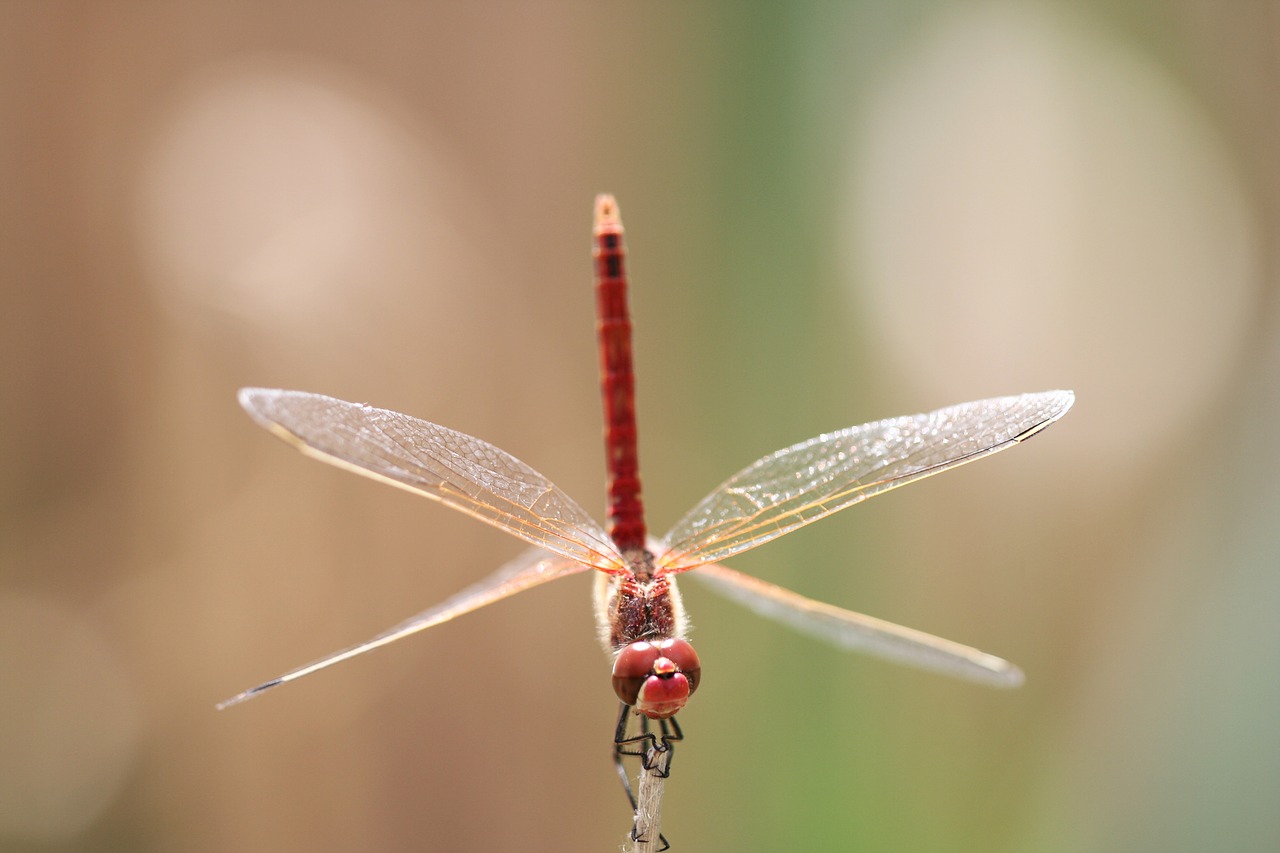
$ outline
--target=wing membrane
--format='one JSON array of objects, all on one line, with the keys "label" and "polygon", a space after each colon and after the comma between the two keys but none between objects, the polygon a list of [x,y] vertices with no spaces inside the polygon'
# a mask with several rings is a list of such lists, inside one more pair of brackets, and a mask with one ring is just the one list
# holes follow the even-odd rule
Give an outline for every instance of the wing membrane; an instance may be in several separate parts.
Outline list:
[{"label": "wing membrane", "polygon": [[571,498],[542,475],[508,453],[480,439],[405,415],[307,392],[246,388],[239,393],[240,403],[258,423],[315,458],[444,503],[551,552],[609,573],[624,570],[626,564],[601,526]]},{"label": "wing membrane", "polygon": [[337,652],[245,691],[219,704],[219,709],[237,704],[268,690],[365,653],[522,591],[566,576],[589,570],[589,566],[548,552],[539,548],[530,548],[488,577],[465,589],[443,602],[395,626],[365,642]]},{"label": "wing membrane", "polygon": [[716,564],[705,564],[690,574],[722,595],[762,615],[842,648],[866,653],[880,658],[998,687],[1018,687],[1024,680],[1021,670],[1009,662],[967,646],[909,628],[813,600],[791,591]]},{"label": "wing membrane", "polygon": [[1052,391],[976,401],[917,415],[891,419],[824,434],[762,458],[729,479],[691,510],[665,537],[671,549],[657,561],[660,569],[671,573],[726,559],[872,496],[1013,446],[1057,420],[1070,408],[1075,398],[1071,391]]}]

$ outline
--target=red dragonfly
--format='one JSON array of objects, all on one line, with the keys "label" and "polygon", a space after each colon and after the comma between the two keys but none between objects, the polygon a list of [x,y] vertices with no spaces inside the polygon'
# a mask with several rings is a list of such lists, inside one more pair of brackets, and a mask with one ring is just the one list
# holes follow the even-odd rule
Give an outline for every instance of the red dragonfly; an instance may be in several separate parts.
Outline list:
[{"label": "red dragonfly", "polygon": [[[973,648],[814,600],[720,565],[722,561],[882,492],[1014,446],[1060,418],[1075,401],[1069,390],[988,399],[822,434],[756,460],[711,492],[660,539],[648,538],[640,495],[623,231],[615,199],[603,194],[595,202],[594,263],[609,486],[609,531],[548,479],[513,456],[481,439],[405,415],[307,392],[244,388],[239,402],[258,423],[310,456],[441,502],[503,530],[534,546],[491,576],[373,638],[256,686],[221,704],[228,706],[538,585],[590,570],[596,571],[595,608],[602,643],[613,659],[613,688],[622,702],[614,755],[638,754],[625,748],[641,740],[653,747],[647,720],[661,721],[662,750],[682,735],[673,718],[699,686],[700,659],[686,639],[686,621],[674,576],[691,570],[722,593],[757,612],[838,646],[992,685],[1010,687],[1022,683],[1022,671],[1006,661]],[[642,736],[624,737],[629,711],[641,716]]]}]

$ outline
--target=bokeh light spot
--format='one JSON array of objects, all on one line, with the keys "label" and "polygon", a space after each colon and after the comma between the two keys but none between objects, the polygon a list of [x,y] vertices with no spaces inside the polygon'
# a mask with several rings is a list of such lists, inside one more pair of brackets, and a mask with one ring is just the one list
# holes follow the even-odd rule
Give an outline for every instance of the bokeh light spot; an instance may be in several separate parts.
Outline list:
[{"label": "bokeh light spot", "polygon": [[[1201,110],[1157,65],[1071,17],[1039,7],[995,4],[939,17],[886,68],[850,141],[852,182],[847,227],[855,235],[846,266],[858,322],[883,336],[878,349],[931,399],[946,400],[1073,386],[1081,402],[1071,419],[1077,448],[1114,476],[1133,472],[1162,451],[1218,389],[1235,364],[1258,284],[1257,230],[1231,157]],[[1145,423],[1141,443],[1115,441],[1115,423]]]}]

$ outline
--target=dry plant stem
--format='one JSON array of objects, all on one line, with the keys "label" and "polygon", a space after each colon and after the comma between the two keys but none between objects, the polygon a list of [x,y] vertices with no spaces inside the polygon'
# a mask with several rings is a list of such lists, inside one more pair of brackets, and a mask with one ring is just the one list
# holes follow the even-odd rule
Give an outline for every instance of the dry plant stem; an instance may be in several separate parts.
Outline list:
[{"label": "dry plant stem", "polygon": [[653,747],[648,749],[639,775],[633,836],[623,848],[626,853],[655,853],[664,847],[661,838],[661,819],[662,797],[672,750]]}]

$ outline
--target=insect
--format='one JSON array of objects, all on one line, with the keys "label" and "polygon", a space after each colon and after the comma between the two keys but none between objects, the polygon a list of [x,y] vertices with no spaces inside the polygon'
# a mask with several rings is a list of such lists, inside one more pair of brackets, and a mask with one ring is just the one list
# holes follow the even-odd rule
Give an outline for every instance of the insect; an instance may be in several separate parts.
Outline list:
[{"label": "insect", "polygon": [[[1075,400],[1070,390],[989,399],[825,433],[759,459],[722,483],[659,539],[647,536],[638,475],[631,340],[622,226],[614,198],[605,194],[596,199],[593,249],[608,483],[608,530],[545,477],[506,452],[477,438],[399,413],[306,392],[245,388],[238,398],[253,420],[312,457],[439,501],[512,534],[533,546],[493,575],[371,639],[258,685],[224,702],[222,708],[533,587],[574,574],[595,570],[595,610],[602,643],[613,659],[612,684],[621,703],[614,754],[621,772],[621,756],[665,752],[683,735],[674,719],[700,685],[702,664],[689,642],[676,576],[690,570],[720,592],[759,613],[838,646],[996,686],[1020,685],[1023,673],[1007,661],[963,645],[814,600],[721,565],[727,559],[875,495],[1016,445],[1063,416]],[[626,736],[631,715],[639,716],[640,735]]]}]

